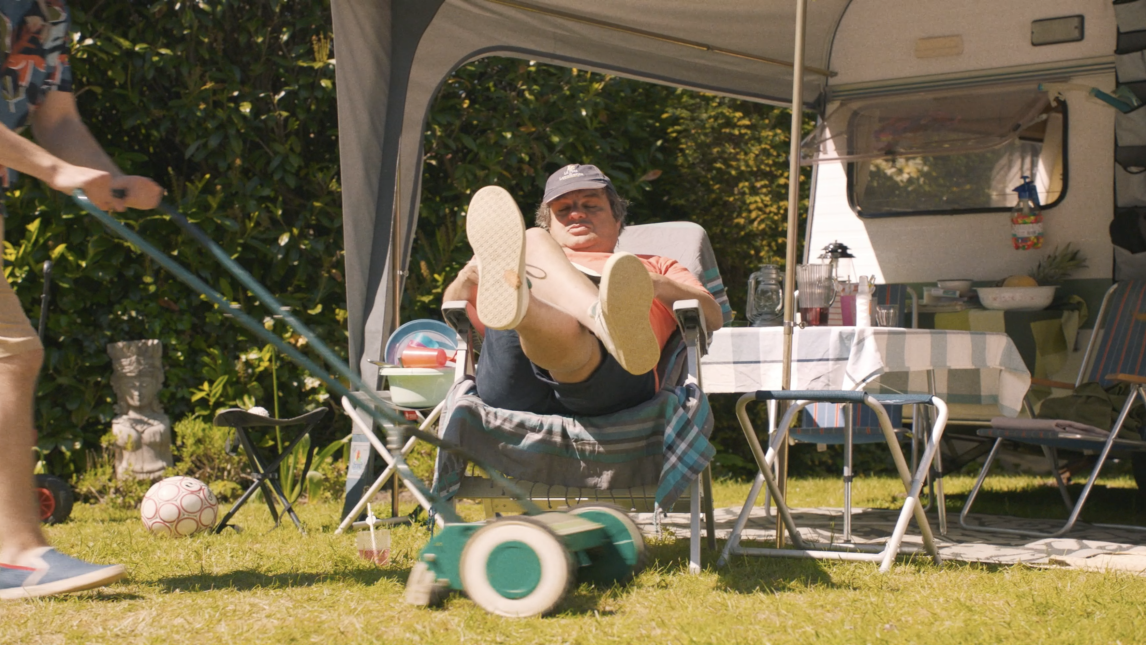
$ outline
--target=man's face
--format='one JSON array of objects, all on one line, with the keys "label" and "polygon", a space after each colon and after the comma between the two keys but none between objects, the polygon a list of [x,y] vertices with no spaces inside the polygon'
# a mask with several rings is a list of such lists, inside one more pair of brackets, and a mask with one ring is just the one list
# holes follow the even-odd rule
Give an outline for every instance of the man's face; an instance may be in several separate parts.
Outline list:
[{"label": "man's face", "polygon": [[614,216],[604,189],[588,189],[569,192],[549,202],[551,213],[549,228],[550,233],[560,246],[577,251],[614,252],[620,234],[621,226]]}]

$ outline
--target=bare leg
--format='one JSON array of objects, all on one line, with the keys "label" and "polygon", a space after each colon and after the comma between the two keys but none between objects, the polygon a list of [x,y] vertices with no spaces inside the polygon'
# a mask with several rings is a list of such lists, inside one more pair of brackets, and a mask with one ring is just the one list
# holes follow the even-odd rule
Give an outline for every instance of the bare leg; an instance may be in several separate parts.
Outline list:
[{"label": "bare leg", "polygon": [[48,545],[41,531],[33,493],[33,466],[32,451],[35,441],[32,406],[36,378],[43,358],[43,351],[37,350],[0,359],[0,454],[0,562],[9,563],[18,561],[21,555],[31,550]]}]

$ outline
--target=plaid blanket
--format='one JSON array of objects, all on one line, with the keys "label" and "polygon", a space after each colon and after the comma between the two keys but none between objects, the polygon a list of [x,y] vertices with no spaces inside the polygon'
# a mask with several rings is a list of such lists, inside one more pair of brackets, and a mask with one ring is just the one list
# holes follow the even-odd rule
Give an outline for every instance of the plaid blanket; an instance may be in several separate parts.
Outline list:
[{"label": "plaid blanket", "polygon": [[[503,410],[488,406],[475,396],[475,383],[467,378],[454,385],[448,395],[439,436],[472,452],[485,463],[512,478],[563,486],[607,490],[657,484],[656,503],[663,508],[670,507],[709,463],[716,451],[708,439],[714,425],[706,396],[690,381],[678,386],[664,388],[653,398],[637,407],[613,414],[593,417],[570,417]],[[447,500],[456,493],[468,462],[447,451],[439,450],[435,468],[434,491]]]}]

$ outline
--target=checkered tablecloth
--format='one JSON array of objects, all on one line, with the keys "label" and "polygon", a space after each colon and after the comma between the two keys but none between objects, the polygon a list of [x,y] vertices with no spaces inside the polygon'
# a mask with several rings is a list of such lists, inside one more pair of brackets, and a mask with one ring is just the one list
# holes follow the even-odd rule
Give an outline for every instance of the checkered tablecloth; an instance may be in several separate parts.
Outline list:
[{"label": "checkered tablecloth", "polygon": [[[871,392],[928,393],[928,371],[934,374],[935,394],[947,402],[998,405],[1003,415],[1016,416],[1030,383],[1030,375],[1011,339],[1003,333],[887,328],[809,327],[794,330],[791,389],[848,390],[862,388]],[[700,367],[706,393],[744,393],[762,389],[780,389],[783,353],[783,330],[779,327],[762,328],[727,328],[716,331]]]}]

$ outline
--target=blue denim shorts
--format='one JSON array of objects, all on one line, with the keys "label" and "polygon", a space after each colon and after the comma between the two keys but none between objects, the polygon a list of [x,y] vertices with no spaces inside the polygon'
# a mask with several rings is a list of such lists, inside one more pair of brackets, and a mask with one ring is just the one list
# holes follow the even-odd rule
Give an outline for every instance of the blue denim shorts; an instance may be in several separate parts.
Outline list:
[{"label": "blue denim shorts", "polygon": [[602,347],[603,360],[596,370],[584,381],[577,383],[561,383],[554,381],[547,371],[532,363],[523,353],[517,332],[510,330],[490,330],[486,332],[477,366],[476,381],[478,395],[484,403],[498,408],[542,414],[558,414],[568,416],[596,416],[626,410],[650,399],[656,394],[656,376],[654,370],[638,376],[629,373]]}]

